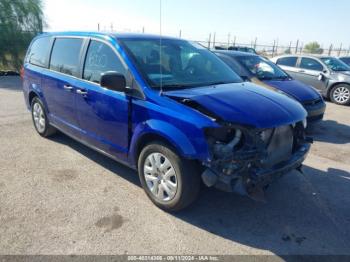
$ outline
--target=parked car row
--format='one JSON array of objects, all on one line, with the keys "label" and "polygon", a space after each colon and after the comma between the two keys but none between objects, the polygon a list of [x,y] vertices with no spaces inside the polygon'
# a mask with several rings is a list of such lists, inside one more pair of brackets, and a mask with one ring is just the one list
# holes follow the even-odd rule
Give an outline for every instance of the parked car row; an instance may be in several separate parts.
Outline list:
[{"label": "parked car row", "polygon": [[[248,196],[254,199],[262,199],[267,185],[280,176],[294,169],[299,169],[308,154],[313,139],[306,137],[307,116],[314,117],[322,118],[324,104],[318,93],[293,80],[275,65],[255,55],[250,56],[221,53],[216,54],[198,44],[181,39],[157,36],[142,34],[115,34],[80,32],[42,34],[33,40],[27,52],[22,72],[24,100],[31,113],[35,129],[43,138],[52,135],[58,130],[105,155],[137,170],[143,188],[153,203],[164,210],[175,211],[185,208],[197,198],[201,184]],[[232,57],[241,67],[236,72],[218,57],[224,57],[224,61]],[[319,109],[315,110],[305,102],[312,101]],[[243,81],[238,74],[248,79],[252,82]],[[269,87],[261,87],[253,82]]]},{"label": "parked car row", "polygon": [[284,94],[292,98],[301,103],[308,113],[308,122],[311,122],[322,119],[325,111],[326,106],[319,92],[310,86],[306,85],[301,82],[295,80],[276,65],[270,61],[260,56],[252,54],[232,51],[214,51],[218,56],[238,74],[245,80],[250,81],[258,85]]}]

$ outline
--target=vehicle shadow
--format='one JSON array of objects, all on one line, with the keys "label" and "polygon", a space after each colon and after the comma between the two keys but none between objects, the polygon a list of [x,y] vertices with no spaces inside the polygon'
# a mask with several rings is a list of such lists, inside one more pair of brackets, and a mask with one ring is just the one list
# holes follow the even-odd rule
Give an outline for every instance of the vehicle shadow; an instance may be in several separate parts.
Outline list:
[{"label": "vehicle shadow", "polygon": [[307,131],[309,135],[313,137],[315,141],[328,142],[326,143],[343,144],[350,143],[350,126],[343,124],[336,122],[338,121],[330,120],[323,120],[316,124],[309,127]]},{"label": "vehicle shadow", "polygon": [[297,171],[293,171],[270,186],[266,193],[267,199],[266,203],[255,202],[247,198],[210,189],[203,190],[199,201],[189,209],[175,216],[201,229],[234,242],[259,249],[268,250],[276,255],[299,254],[350,254],[350,244],[345,244],[344,239],[349,243],[350,237],[350,212],[348,208],[350,203],[350,172],[331,168],[326,172],[306,166],[303,169],[303,174]]},{"label": "vehicle shadow", "polygon": [[[238,244],[269,251],[280,256],[299,254],[350,254],[349,244],[350,240],[350,208],[350,173],[341,169],[330,168],[326,171],[319,170],[305,165],[303,172],[293,171],[271,185],[267,191],[267,203],[256,202],[248,198],[203,187],[199,200],[186,210],[171,215],[193,226],[230,241],[234,244]],[[58,134],[50,140],[68,146],[112,172],[135,185],[140,186],[138,177],[135,171],[116,162],[98,153],[62,134]],[[286,260],[294,260],[289,257],[282,257]]]},{"label": "vehicle shadow", "polygon": [[83,155],[97,164],[107,169],[115,174],[132,183],[140,187],[141,187],[138,176],[136,171],[109,158],[94,150],[93,150],[86,146],[65,135],[59,132],[57,134],[49,138],[52,141],[68,146]]}]

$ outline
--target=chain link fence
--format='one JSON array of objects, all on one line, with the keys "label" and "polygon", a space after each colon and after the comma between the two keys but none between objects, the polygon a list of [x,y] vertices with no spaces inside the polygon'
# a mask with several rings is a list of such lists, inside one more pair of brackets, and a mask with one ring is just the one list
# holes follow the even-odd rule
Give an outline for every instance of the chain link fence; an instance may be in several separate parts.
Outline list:
[{"label": "chain link fence", "polygon": [[[293,45],[291,41],[290,45],[279,45],[276,41],[270,45],[259,44],[255,41],[249,44],[245,43],[233,42],[225,42],[206,40],[208,41],[195,41],[206,47],[211,48],[229,49],[235,47],[241,47],[252,48],[259,54],[268,57],[272,57],[280,55],[293,54],[311,54],[308,50],[304,48],[304,44],[298,41],[296,41]],[[343,56],[350,56],[350,47],[346,49],[341,47],[341,44],[339,48],[335,48],[332,44],[328,49],[320,48],[313,54],[324,55],[340,57]]]}]

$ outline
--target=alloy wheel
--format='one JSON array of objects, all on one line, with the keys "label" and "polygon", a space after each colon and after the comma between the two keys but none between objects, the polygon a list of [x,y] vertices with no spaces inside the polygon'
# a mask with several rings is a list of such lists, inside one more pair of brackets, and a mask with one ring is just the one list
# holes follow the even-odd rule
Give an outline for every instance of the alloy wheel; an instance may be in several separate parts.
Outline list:
[{"label": "alloy wheel", "polygon": [[43,133],[45,130],[46,125],[46,121],[44,111],[42,107],[39,103],[35,103],[33,106],[33,117],[35,126],[39,133]]},{"label": "alloy wheel", "polygon": [[333,93],[333,97],[336,102],[342,104],[346,103],[350,98],[350,92],[348,88],[341,86],[340,86],[336,88]]}]

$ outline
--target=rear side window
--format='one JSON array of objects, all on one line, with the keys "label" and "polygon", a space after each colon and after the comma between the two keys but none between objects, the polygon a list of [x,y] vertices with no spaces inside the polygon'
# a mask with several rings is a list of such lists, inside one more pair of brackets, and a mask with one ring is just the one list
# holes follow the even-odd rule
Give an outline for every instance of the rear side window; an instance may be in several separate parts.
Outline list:
[{"label": "rear side window", "polygon": [[83,75],[83,79],[96,83],[100,83],[101,74],[102,74],[108,71],[115,71],[119,73],[124,75],[126,74],[126,70],[121,61],[111,47],[103,43],[98,41],[92,40],[90,43],[86,57],[84,71]]},{"label": "rear side window", "polygon": [[317,71],[321,71],[323,70],[323,66],[316,60],[311,58],[302,58],[299,67],[305,69]]},{"label": "rear side window", "polygon": [[80,53],[82,45],[83,40],[78,38],[59,38],[55,40],[52,52],[50,62],[50,69],[66,74],[74,76],[79,77],[79,73]]},{"label": "rear side window", "polygon": [[51,38],[47,37],[43,37],[35,40],[32,44],[28,53],[26,60],[26,62],[28,62],[31,64],[42,67],[46,67],[47,65],[47,60],[49,52],[51,40]]},{"label": "rear side window", "polygon": [[297,62],[297,57],[282,57],[284,58],[279,58],[276,63],[278,65],[293,67],[295,67]]}]

